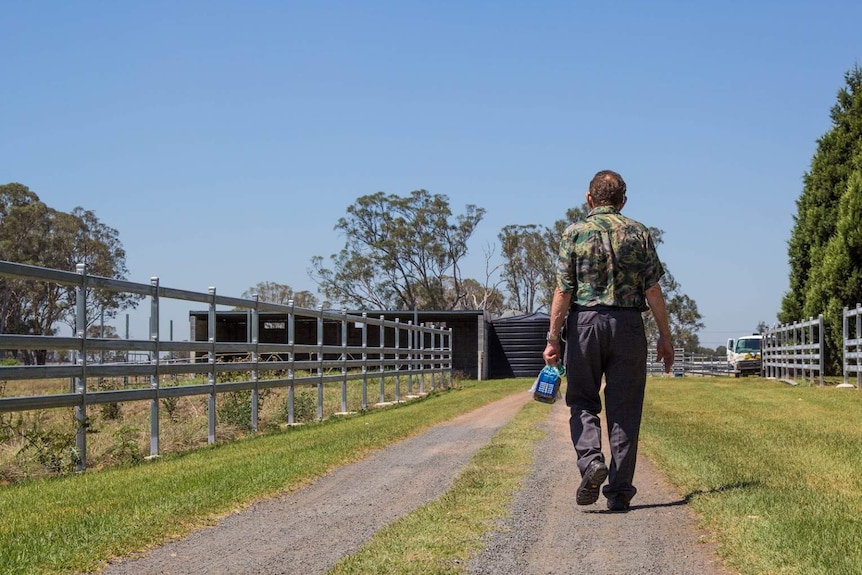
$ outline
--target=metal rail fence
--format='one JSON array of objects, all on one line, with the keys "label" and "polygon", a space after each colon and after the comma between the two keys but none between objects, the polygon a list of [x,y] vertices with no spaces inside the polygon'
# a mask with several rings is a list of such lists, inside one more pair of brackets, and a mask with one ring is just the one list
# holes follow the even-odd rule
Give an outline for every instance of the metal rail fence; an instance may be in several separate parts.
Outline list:
[{"label": "metal rail fence", "polygon": [[851,309],[845,307],[843,311],[843,344],[842,348],[843,362],[843,384],[850,387],[848,375],[852,373],[856,375],[855,389],[862,389],[862,304],[857,303],[855,308]]},{"label": "metal rail fence", "polygon": [[[368,380],[379,380],[381,404],[384,400],[385,381],[394,379],[394,401],[400,402],[402,379],[406,381],[409,396],[417,385],[419,394],[426,393],[426,377],[432,390],[452,385],[452,330],[387,320],[356,315],[282,305],[218,295],[214,286],[204,293],[162,287],[154,276],[148,285],[90,275],[82,264],[73,272],[24,265],[0,260],[0,277],[75,288],[75,336],[0,334],[0,352],[19,350],[73,351],[74,365],[0,365],[0,381],[57,379],[71,379],[70,392],[35,396],[0,397],[0,413],[44,409],[73,408],[77,422],[76,443],[79,471],[86,468],[86,427],[88,406],[137,400],[150,402],[150,456],[159,456],[160,399],[207,395],[208,442],[216,442],[217,395],[225,392],[251,391],[251,430],[258,430],[259,391],[284,386],[288,391],[288,424],[294,424],[294,393],[296,386],[305,385],[317,387],[317,418],[323,418],[324,385],[341,383],[341,410],[347,412],[347,382],[361,380],[362,409],[368,408]],[[116,339],[87,337],[87,290],[104,290],[142,296],[150,299],[149,339]],[[207,341],[165,341],[160,338],[161,302],[166,299],[205,304],[209,309]],[[248,342],[221,342],[216,339],[216,306],[246,309],[250,316]],[[263,343],[257,338],[261,311],[287,313],[287,340],[282,343]],[[149,383],[143,387],[92,391],[87,385],[93,378],[145,378]],[[296,318],[313,318],[317,324],[317,343],[295,342]],[[162,386],[163,376],[203,376],[207,382]],[[125,361],[97,364],[88,358],[94,352],[124,354]],[[324,323],[339,325],[340,341],[324,341]],[[166,361],[166,354],[201,355],[202,360]],[[348,345],[348,329],[361,329],[361,345]],[[379,334],[379,346],[369,346],[369,333]],[[261,379],[261,371],[279,375],[272,379]],[[145,353],[149,361],[128,360]],[[226,356],[240,357],[240,361],[221,361]]]},{"label": "metal rail fence", "polygon": [[[725,357],[720,357],[684,352],[683,348],[675,348],[673,372],[674,377],[682,377],[687,375],[716,376],[731,375],[732,371]],[[652,346],[648,353],[648,373],[655,375],[664,374],[663,363],[656,360],[656,350]]]},{"label": "metal rail fence", "polygon": [[763,376],[780,379],[791,379],[795,378],[810,379],[818,378],[820,387],[824,385],[824,323],[822,314],[815,318],[810,318],[806,321],[778,325],[764,331],[761,347],[762,369]]}]

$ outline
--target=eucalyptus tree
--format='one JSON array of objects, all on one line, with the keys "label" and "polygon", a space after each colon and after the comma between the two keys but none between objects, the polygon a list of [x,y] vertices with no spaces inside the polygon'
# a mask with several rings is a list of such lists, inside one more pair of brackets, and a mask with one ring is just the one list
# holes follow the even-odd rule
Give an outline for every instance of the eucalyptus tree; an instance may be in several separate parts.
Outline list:
[{"label": "eucalyptus tree", "polygon": [[467,243],[485,213],[484,209],[467,204],[465,214],[453,215],[447,196],[417,189],[405,197],[381,192],[360,197],[347,208],[345,216],[339,219],[334,229],[345,237],[345,244],[339,253],[331,255],[328,268],[323,256],[314,256],[309,274],[326,297],[334,302],[353,307],[387,309],[456,309],[462,306],[467,295],[463,286],[461,263],[468,252]]},{"label": "eucalyptus tree", "polygon": [[498,235],[501,245],[501,253],[504,259],[502,274],[508,296],[506,302],[509,308],[531,313],[544,306],[543,290],[546,289],[544,282],[547,276],[548,246],[543,234],[544,227],[533,224],[526,225],[506,225]]},{"label": "eucalyptus tree", "polygon": [[[0,257],[6,261],[63,270],[74,271],[76,264],[83,263],[91,274],[117,279],[126,279],[125,254],[117,231],[99,221],[93,212],[79,207],[68,213],[50,208],[25,186],[17,182],[0,186]],[[0,332],[30,335],[54,335],[62,322],[75,325],[75,288],[51,283],[0,277]],[[101,317],[114,317],[118,311],[136,305],[139,296],[99,290],[87,290],[87,326],[92,325]],[[45,363],[46,351],[22,351],[13,353],[26,363]]]},{"label": "eucalyptus tree", "polygon": [[251,299],[255,294],[258,295],[260,301],[283,305],[287,305],[292,300],[295,306],[310,309],[317,307],[319,303],[318,299],[312,292],[305,290],[296,291],[289,285],[268,281],[259,283],[243,292],[241,297],[245,299]]}]

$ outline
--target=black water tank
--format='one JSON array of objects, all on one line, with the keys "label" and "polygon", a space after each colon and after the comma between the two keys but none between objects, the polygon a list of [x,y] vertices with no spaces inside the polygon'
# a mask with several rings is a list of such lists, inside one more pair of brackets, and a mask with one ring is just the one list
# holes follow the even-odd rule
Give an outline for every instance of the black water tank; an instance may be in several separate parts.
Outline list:
[{"label": "black water tank", "polygon": [[535,377],[545,365],[542,355],[546,345],[546,338],[550,323],[549,315],[541,312],[501,318],[492,321],[489,337],[489,378],[526,377]]}]

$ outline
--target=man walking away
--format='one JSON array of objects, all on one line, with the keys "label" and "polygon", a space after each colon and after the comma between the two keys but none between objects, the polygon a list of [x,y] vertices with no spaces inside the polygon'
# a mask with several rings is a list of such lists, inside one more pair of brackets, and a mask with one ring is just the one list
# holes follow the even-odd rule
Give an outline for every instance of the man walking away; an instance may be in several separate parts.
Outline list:
[{"label": "man walking away", "polygon": [[[658,326],[657,358],[663,362],[665,371],[670,372],[674,356],[665,301],[659,282],[664,272],[647,227],[620,213],[626,202],[626,184],[618,173],[608,170],[598,172],[590,183],[586,198],[590,211],[585,220],[571,225],[563,232],[557,265],[557,284],[553,298],[547,345],[542,356],[548,365],[560,363],[560,334],[565,322],[567,333],[565,363],[567,378],[566,403],[570,410],[571,436],[582,478],[576,493],[577,505],[591,505],[597,501],[602,484],[609,479],[603,490],[610,511],[626,512],[637,490],[633,484],[647,372],[647,347],[642,312],[650,309]],[[611,459],[609,468],[601,451],[600,394],[603,377],[605,382],[604,393]]]}]

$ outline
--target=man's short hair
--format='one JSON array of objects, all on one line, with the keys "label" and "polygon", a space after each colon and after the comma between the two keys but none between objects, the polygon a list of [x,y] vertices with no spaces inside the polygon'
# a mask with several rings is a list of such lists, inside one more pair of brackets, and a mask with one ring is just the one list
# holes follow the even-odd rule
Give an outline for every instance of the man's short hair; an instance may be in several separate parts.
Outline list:
[{"label": "man's short hair", "polygon": [[619,206],[625,203],[626,195],[626,185],[619,173],[609,170],[598,171],[591,181],[589,187],[589,192],[595,206]]}]

